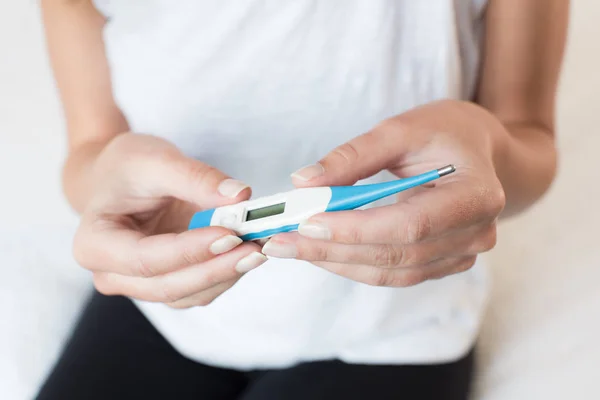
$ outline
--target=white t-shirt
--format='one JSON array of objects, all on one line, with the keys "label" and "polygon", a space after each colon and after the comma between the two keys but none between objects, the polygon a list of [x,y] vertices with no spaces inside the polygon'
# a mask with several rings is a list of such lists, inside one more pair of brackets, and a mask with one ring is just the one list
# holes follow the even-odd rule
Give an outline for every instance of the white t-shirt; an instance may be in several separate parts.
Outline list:
[{"label": "white t-shirt", "polygon": [[[424,103],[443,98],[468,99],[473,95],[479,66],[483,0],[278,0],[95,0],[108,19],[104,35],[113,83],[113,92],[133,131],[158,135],[172,141],[188,154],[252,185],[255,197],[292,189],[289,173],[316,161],[338,145],[365,132],[384,119]],[[282,367],[302,361],[332,358],[358,363],[426,363],[450,361],[464,355],[473,344],[478,331],[488,289],[487,276],[481,262],[468,272],[406,288],[374,287],[348,280],[303,261],[272,259],[247,275],[209,306],[177,311],[164,305],[136,302],[140,309],[175,348],[189,358],[212,365],[237,368]],[[380,173],[368,181],[390,179],[388,173]]]}]

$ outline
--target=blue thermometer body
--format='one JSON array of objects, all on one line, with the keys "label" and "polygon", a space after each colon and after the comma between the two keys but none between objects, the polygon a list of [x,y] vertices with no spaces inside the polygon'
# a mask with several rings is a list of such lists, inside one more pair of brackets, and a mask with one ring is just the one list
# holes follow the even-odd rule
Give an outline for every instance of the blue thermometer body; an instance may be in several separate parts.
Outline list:
[{"label": "blue thermometer body", "polygon": [[221,226],[233,230],[243,241],[249,241],[268,238],[279,233],[295,231],[302,222],[319,213],[337,211],[352,210],[394,194],[426,183],[454,172],[455,168],[452,164],[442,168],[411,177],[382,183],[348,186],[318,187],[302,188],[283,193],[198,212],[192,218],[189,224],[189,229],[205,228],[211,226]]}]

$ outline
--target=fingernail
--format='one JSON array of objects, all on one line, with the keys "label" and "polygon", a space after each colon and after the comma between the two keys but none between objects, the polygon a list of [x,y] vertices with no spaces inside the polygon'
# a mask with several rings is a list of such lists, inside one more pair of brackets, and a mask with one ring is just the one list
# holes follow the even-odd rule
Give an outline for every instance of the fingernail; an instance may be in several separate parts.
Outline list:
[{"label": "fingernail", "polygon": [[244,241],[236,236],[231,235],[227,235],[217,240],[210,245],[209,249],[212,254],[217,255],[222,254],[231,250],[236,247]]},{"label": "fingernail", "polygon": [[245,273],[261,265],[269,259],[263,254],[257,252],[253,252],[239,261],[234,268],[240,273]]},{"label": "fingernail", "polygon": [[327,240],[331,238],[331,232],[326,226],[310,222],[300,224],[298,229],[298,233],[303,236],[315,239],[322,239]]},{"label": "fingernail", "polygon": [[218,192],[222,195],[226,197],[234,198],[241,192],[245,189],[249,187],[249,186],[242,182],[238,180],[232,179],[227,179],[222,181],[218,187]]},{"label": "fingernail", "polygon": [[262,250],[264,254],[274,257],[279,258],[295,258],[297,255],[297,249],[295,245],[288,243],[284,243],[269,241],[264,246]]},{"label": "fingernail", "polygon": [[297,178],[304,181],[308,181],[323,175],[325,171],[323,166],[317,162],[316,164],[310,165],[302,168],[295,172],[291,174],[292,177]]}]

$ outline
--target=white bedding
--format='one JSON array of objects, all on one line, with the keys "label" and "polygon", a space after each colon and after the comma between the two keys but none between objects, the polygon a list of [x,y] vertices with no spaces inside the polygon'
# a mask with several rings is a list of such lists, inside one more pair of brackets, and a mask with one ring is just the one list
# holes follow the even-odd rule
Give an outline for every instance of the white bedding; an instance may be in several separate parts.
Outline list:
[{"label": "white bedding", "polygon": [[[578,0],[572,16],[575,20],[560,102],[561,173],[551,193],[531,213],[502,225],[499,246],[492,254],[495,279],[494,293],[481,338],[475,400],[561,399],[600,399],[600,277],[600,254],[596,251],[600,221],[600,192],[597,188],[597,150],[600,146],[600,115],[596,107],[600,80],[600,55],[591,50],[600,34],[599,16],[600,3],[593,0]],[[70,253],[70,243],[75,221],[60,198],[58,172],[63,151],[62,124],[43,49],[35,1],[0,1],[0,183],[0,272],[0,398],[10,400],[30,399],[54,360],[88,292],[89,276],[73,264]],[[17,57],[4,57],[7,51]]]},{"label": "white bedding", "polygon": [[60,350],[61,342],[66,338],[73,322],[83,303],[90,287],[89,276],[81,269],[76,267],[70,257],[70,230],[64,227],[42,226],[20,230],[0,231],[0,263],[3,273],[0,282],[0,313],[3,322],[0,331],[0,386],[4,394],[0,394],[0,398],[9,400],[30,398]]}]

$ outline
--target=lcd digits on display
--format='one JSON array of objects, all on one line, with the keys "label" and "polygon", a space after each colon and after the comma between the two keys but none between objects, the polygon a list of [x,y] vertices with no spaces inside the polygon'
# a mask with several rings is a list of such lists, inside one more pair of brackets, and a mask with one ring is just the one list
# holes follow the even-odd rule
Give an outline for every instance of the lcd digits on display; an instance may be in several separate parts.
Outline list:
[{"label": "lcd digits on display", "polygon": [[248,210],[246,216],[246,221],[250,221],[260,219],[277,215],[283,214],[285,210],[285,203],[281,203],[273,205],[252,210]]}]

